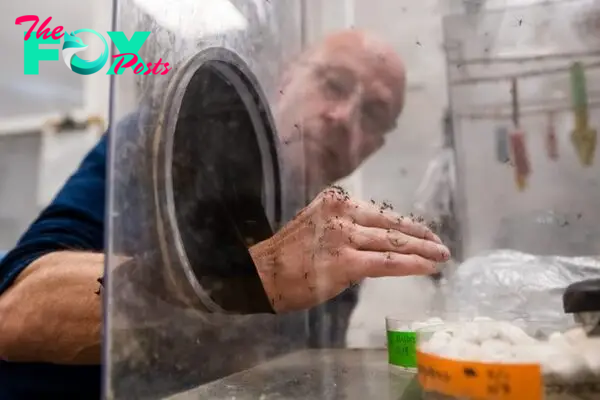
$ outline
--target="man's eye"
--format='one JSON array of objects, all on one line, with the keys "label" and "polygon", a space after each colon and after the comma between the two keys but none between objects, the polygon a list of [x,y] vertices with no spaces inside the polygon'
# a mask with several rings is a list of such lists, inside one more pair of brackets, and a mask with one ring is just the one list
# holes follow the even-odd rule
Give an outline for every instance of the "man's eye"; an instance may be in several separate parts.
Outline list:
[{"label": "man's eye", "polygon": [[362,110],[363,120],[364,124],[368,126],[372,129],[378,131],[384,131],[389,129],[393,126],[393,122],[390,122],[386,111],[384,106],[380,105],[374,105],[365,105]]},{"label": "man's eye", "polygon": [[363,115],[367,118],[374,121],[382,121],[386,120],[385,110],[380,106],[370,105],[371,106],[368,105],[363,108]]},{"label": "man's eye", "polygon": [[337,96],[342,96],[346,95],[348,91],[346,85],[345,87],[344,83],[334,78],[326,78],[324,82],[324,85],[327,91],[331,94]]}]

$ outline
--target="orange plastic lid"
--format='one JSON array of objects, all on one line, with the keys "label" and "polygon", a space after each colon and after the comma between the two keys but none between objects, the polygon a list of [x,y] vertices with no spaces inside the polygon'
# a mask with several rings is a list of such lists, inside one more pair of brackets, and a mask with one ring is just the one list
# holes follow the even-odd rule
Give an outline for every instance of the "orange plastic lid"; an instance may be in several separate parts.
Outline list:
[{"label": "orange plastic lid", "polygon": [[454,360],[448,359],[417,351],[418,377],[423,391],[434,392],[463,399],[482,400],[543,400],[543,383],[540,365],[534,364],[495,364]]}]

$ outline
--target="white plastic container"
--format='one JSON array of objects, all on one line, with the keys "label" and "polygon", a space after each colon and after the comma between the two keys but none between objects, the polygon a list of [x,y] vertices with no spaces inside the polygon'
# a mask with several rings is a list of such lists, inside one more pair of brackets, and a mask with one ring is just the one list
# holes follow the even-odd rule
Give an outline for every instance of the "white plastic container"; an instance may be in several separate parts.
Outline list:
[{"label": "white plastic container", "polygon": [[562,332],[546,333],[550,323],[530,322],[513,323],[508,321],[478,320],[473,322],[449,323],[426,327],[417,331],[417,351],[418,377],[424,392],[424,399],[429,399],[494,400],[500,398],[507,400],[527,399],[532,400],[584,400],[600,398],[600,339],[589,339],[581,328],[575,327]]}]

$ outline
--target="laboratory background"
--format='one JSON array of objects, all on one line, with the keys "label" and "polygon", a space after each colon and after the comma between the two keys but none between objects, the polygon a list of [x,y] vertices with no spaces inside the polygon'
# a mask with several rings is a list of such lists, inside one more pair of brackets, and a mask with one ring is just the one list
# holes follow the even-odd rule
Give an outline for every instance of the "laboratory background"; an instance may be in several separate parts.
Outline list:
[{"label": "laboratory background", "polygon": [[[101,32],[159,26],[162,32],[147,44],[150,55],[169,54],[183,58],[195,51],[183,40],[189,36],[226,37],[229,30],[256,30],[235,40],[234,48],[242,48],[269,101],[277,88],[271,77],[283,73],[284,62],[328,35],[344,29],[359,29],[374,33],[392,45],[405,63],[407,76],[404,110],[384,146],[339,184],[355,198],[392,205],[395,212],[434,223],[438,234],[452,251],[452,258],[442,266],[440,276],[366,279],[359,287],[359,300],[351,316],[344,346],[351,349],[386,349],[395,320],[398,325],[438,317],[458,314],[495,317],[496,311],[534,313],[539,318],[563,320],[562,294],[567,286],[583,280],[600,278],[600,207],[600,160],[596,152],[596,133],[600,123],[600,2],[592,0],[217,0],[171,0],[167,8],[158,0],[104,1],[100,0],[2,1],[0,99],[0,252],[10,250],[30,223],[49,202],[109,126],[136,108],[142,95],[157,98],[152,77],[110,76],[102,72],[84,76],[73,73],[61,62],[41,62],[39,75],[23,75],[23,27],[13,24],[17,16],[34,14],[70,29],[88,28]],[[317,398],[358,398],[349,391],[337,397],[321,386]],[[102,44],[89,36],[90,50]],[[116,242],[124,231],[113,231]],[[111,168],[128,165],[117,160]],[[361,389],[360,394],[379,392]]]}]

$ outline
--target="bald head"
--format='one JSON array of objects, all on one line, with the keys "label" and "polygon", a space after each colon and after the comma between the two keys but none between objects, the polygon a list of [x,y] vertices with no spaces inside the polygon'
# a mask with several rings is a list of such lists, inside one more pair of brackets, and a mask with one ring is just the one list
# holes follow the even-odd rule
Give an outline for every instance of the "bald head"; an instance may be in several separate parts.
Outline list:
[{"label": "bald head", "polygon": [[368,32],[352,29],[334,33],[305,51],[288,72],[281,88],[281,97],[277,115],[279,130],[285,139],[291,133],[301,131],[303,139],[305,164],[314,170],[309,175],[319,175],[320,184],[328,184],[351,173],[369,156],[384,144],[385,134],[392,130],[403,107],[406,78],[404,64],[392,47],[380,38]]},{"label": "bald head", "polygon": [[[390,92],[396,113],[401,111],[403,104],[406,81],[406,72],[404,64],[398,53],[394,50],[392,46],[381,38],[373,33],[357,29],[350,29],[337,32],[326,37],[324,41],[318,43],[307,50],[301,58],[301,63],[310,63],[349,66],[353,66],[361,77],[372,80],[380,80],[379,84],[384,85]],[[372,79],[375,75],[380,79]]]}]

